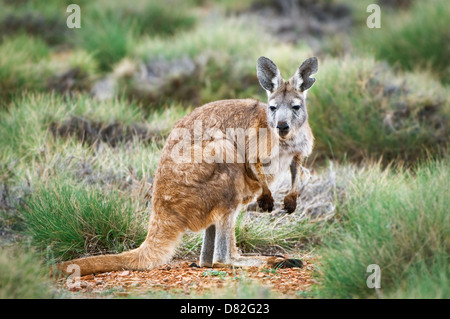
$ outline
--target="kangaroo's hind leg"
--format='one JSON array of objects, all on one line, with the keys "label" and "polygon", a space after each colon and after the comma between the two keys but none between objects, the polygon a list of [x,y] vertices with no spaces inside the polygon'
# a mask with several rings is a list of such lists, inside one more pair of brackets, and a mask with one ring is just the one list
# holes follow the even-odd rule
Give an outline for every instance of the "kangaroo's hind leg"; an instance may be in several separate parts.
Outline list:
[{"label": "kangaroo's hind leg", "polygon": [[203,267],[212,267],[213,265],[214,250],[216,229],[215,225],[210,225],[205,231],[204,233],[202,246],[201,250],[200,261],[200,266]]},{"label": "kangaroo's hind leg", "polygon": [[232,266],[237,267],[265,266],[272,267],[277,267],[288,261],[284,258],[275,256],[241,256],[236,248],[235,225],[236,218],[238,211],[234,212],[229,212],[222,215],[222,218],[215,223],[214,251],[213,260],[213,267],[228,267]]}]

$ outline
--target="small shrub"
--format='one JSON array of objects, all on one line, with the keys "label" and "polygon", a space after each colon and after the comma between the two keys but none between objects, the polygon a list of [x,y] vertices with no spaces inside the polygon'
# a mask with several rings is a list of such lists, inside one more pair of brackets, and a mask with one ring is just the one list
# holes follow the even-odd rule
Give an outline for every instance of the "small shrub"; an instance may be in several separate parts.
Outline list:
[{"label": "small shrub", "polygon": [[132,4],[117,2],[94,4],[85,10],[87,14],[83,16],[83,25],[81,29],[77,29],[73,39],[74,45],[80,45],[88,52],[94,54],[99,64],[100,69],[104,71],[108,71],[112,69],[117,62],[127,55],[136,42],[140,42],[139,37],[143,35],[157,36],[158,35],[169,35],[173,34],[180,29],[188,29],[195,23],[195,18],[188,13],[183,4],[177,1],[164,3],[157,1],[152,1],[148,2],[140,1]]},{"label": "small shrub", "polygon": [[67,185],[54,185],[37,189],[20,209],[27,231],[32,239],[32,245],[42,250],[51,249],[57,259],[66,260],[86,254],[92,254],[114,252],[119,252],[137,247],[144,239],[146,234],[146,215],[135,213],[135,208],[130,201],[120,198],[117,192],[105,194],[96,188],[83,187],[82,185],[72,187]]},{"label": "small shrub", "polygon": [[379,265],[381,270],[381,287],[378,292],[380,296],[403,298],[407,297],[418,298],[450,298],[450,276],[448,264],[448,254],[450,247],[450,234],[448,226],[450,222],[448,208],[450,204],[448,195],[449,191],[450,165],[447,159],[441,162],[429,162],[412,172],[400,169],[396,170],[381,170],[379,166],[370,167],[359,173],[347,191],[347,199],[340,207],[340,230],[326,240],[324,248],[318,252],[321,256],[320,277],[320,295],[329,298],[364,298],[377,296],[375,290],[367,287],[366,280],[368,275],[367,266],[373,264]]},{"label": "small shrub", "polygon": [[450,83],[450,32],[448,26],[448,18],[450,15],[450,7],[446,0],[436,0],[432,1],[414,1],[410,10],[406,12],[387,15],[383,17],[382,28],[375,30],[376,29],[361,28],[361,34],[360,39],[357,43],[361,50],[365,52],[372,50],[378,59],[386,60],[393,65],[398,65],[407,70],[429,69],[440,79],[445,83]]},{"label": "small shrub", "polygon": [[43,90],[45,83],[42,82],[42,78],[48,76],[48,66],[45,62],[49,59],[49,50],[47,46],[42,40],[21,35],[14,38],[5,38],[0,44],[0,108],[5,106],[11,101],[12,97],[20,92],[30,90]]},{"label": "small shrub", "polygon": [[51,287],[51,283],[44,267],[34,253],[22,249],[7,247],[1,247],[0,252],[0,299],[34,299],[53,298],[55,295],[55,289]]},{"label": "small shrub", "polygon": [[366,157],[378,159],[382,157],[385,163],[394,160],[400,160],[410,163],[425,156],[427,151],[437,155],[446,145],[450,132],[449,120],[450,112],[450,104],[447,98],[448,90],[425,74],[405,74],[395,75],[388,67],[369,58],[354,58],[348,57],[344,59],[330,59],[323,62],[317,75],[317,82],[308,95],[308,103],[309,119],[316,141],[314,149],[316,156],[359,161]]},{"label": "small shrub", "polygon": [[[310,50],[302,46],[293,46],[281,43],[260,31],[255,21],[249,18],[234,18],[220,21],[205,21],[189,32],[180,32],[172,38],[149,38],[136,45],[132,52],[132,57],[139,61],[143,61],[144,66],[156,59],[160,61],[162,66],[168,65],[174,65],[173,69],[179,68],[179,74],[186,75],[181,80],[175,76],[165,80],[164,73],[161,78],[166,81],[163,89],[159,91],[161,98],[170,99],[174,96],[180,102],[190,101],[198,105],[215,100],[231,98],[265,98],[263,89],[259,85],[256,75],[256,61],[262,55],[269,57],[275,61],[285,77],[290,78],[303,60],[310,55]],[[154,82],[155,74],[149,72],[139,75],[126,84],[130,87],[129,91],[144,84],[147,77]],[[195,65],[195,72],[185,72],[190,65]],[[268,47],[265,43],[272,43]],[[183,63],[188,60],[192,63]],[[149,91],[154,88],[150,86]],[[180,95],[180,91],[185,94]]]}]

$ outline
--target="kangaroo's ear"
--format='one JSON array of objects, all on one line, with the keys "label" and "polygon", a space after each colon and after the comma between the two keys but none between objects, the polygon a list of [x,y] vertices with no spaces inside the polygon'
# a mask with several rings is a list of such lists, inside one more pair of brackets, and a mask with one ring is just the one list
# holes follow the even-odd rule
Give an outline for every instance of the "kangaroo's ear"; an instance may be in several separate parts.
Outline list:
[{"label": "kangaroo's ear", "polygon": [[318,61],[316,57],[311,57],[304,61],[291,79],[293,85],[296,90],[303,92],[307,90],[312,87],[312,86],[316,80],[310,77],[313,74],[317,73],[318,69]]},{"label": "kangaroo's ear", "polygon": [[282,80],[281,74],[277,66],[269,59],[265,57],[260,57],[257,62],[257,76],[261,86],[270,94],[277,90],[280,87]]}]

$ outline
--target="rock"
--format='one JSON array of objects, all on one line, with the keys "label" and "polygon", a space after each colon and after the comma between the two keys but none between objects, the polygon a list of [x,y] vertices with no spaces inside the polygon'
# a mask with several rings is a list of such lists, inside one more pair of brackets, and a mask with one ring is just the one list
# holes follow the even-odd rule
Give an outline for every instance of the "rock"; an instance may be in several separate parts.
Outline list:
[{"label": "rock", "polygon": [[115,97],[116,91],[116,80],[112,77],[109,76],[98,81],[94,84],[91,90],[91,94],[94,98],[99,100],[102,101],[111,99]]},{"label": "rock", "polygon": [[136,71],[132,77],[127,76],[127,80],[123,82],[127,92],[131,97],[143,100],[150,104],[156,103],[166,100],[177,100],[186,103],[188,102],[197,103],[199,98],[198,85],[203,64],[202,59],[195,59],[185,56],[180,58],[171,60],[160,58],[151,57],[148,61],[140,64],[136,69]]},{"label": "rock", "polygon": [[350,8],[347,5],[330,2],[325,3],[308,0],[272,0],[270,1],[255,1],[246,14],[255,15],[260,22],[270,33],[274,34],[282,41],[292,43],[296,43],[302,39],[313,40],[318,37],[326,35],[334,35],[340,32],[345,32],[349,30],[352,24],[352,17]]}]

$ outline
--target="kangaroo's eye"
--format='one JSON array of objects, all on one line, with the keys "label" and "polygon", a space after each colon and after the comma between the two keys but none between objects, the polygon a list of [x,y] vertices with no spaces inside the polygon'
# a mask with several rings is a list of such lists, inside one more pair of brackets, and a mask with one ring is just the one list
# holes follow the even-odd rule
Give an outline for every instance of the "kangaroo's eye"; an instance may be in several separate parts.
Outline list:
[{"label": "kangaroo's eye", "polygon": [[269,109],[272,111],[276,111],[277,107],[276,109],[276,106],[269,106]]},{"label": "kangaroo's eye", "polygon": [[299,110],[301,106],[299,105],[294,105],[292,108],[295,110]]}]

